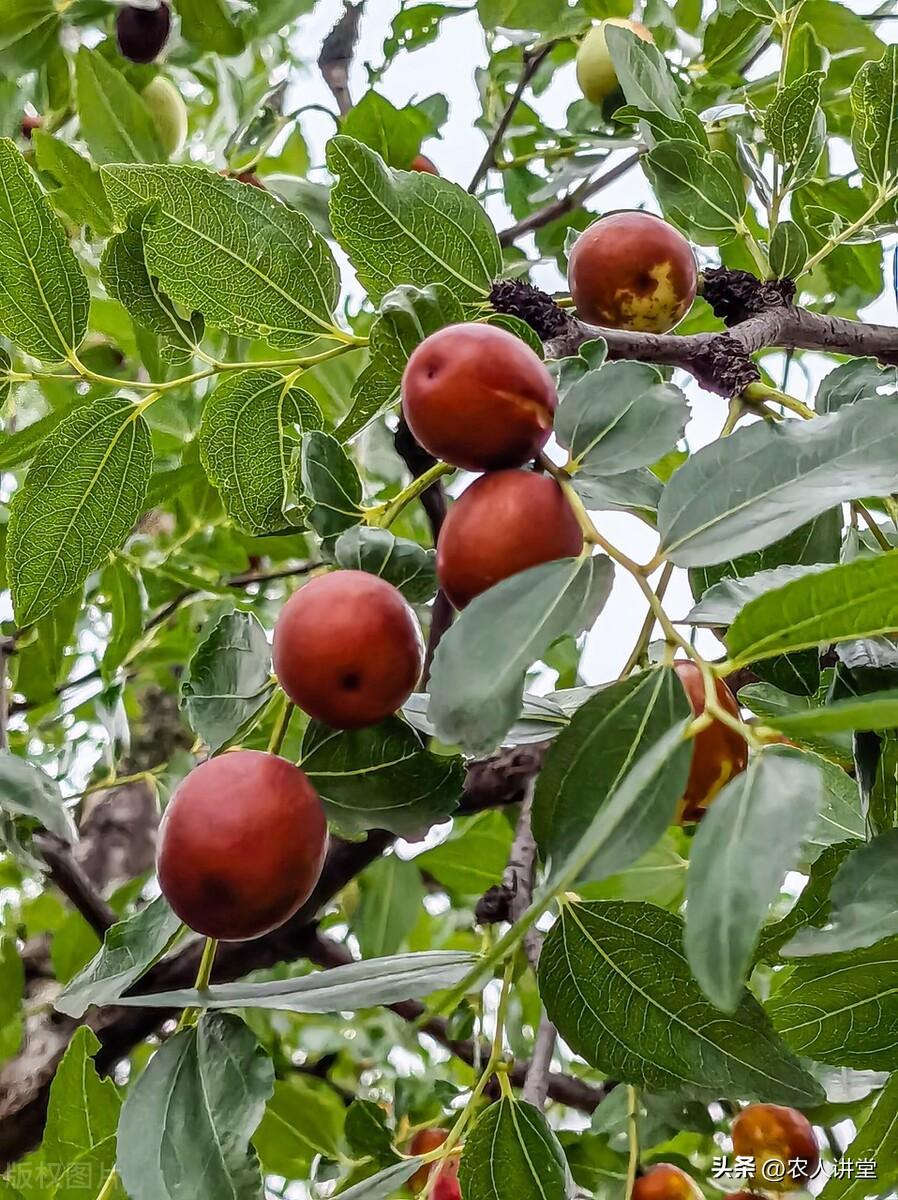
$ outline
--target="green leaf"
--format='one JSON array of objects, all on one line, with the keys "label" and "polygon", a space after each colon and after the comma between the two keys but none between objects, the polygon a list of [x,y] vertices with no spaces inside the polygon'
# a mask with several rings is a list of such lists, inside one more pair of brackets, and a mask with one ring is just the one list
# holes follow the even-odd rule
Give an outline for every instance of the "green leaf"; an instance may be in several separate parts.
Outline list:
[{"label": "green leaf", "polygon": [[[532,810],[532,830],[542,857],[556,866],[578,847],[601,807],[606,807],[631,768],[661,737],[691,713],[684,691],[672,668],[645,672],[603,688],[575,712],[569,725],[550,746],[537,779]],[[669,823],[679,796],[676,789],[683,771],[671,770],[668,777],[655,780],[659,805],[666,810],[664,828]],[[639,800],[641,812],[652,806],[651,799],[643,795]],[[687,770],[691,752],[688,746],[684,747]]]},{"label": "green leaf", "polygon": [[898,183],[898,46],[890,45],[880,60],[865,63],[855,77],[851,90],[851,102],[854,121],[852,131],[852,147],[859,167],[865,178],[885,190],[894,190]]},{"label": "green leaf", "polygon": [[466,1200],[564,1200],[568,1194],[568,1167],[562,1148],[542,1112],[531,1104],[518,1101],[510,1096],[499,1100],[481,1113],[466,1139],[459,1169],[459,1182]]},{"label": "green leaf", "polygon": [[656,512],[663,486],[660,480],[650,471],[643,467],[635,470],[609,476],[595,476],[587,469],[580,469],[573,478],[573,488],[588,509],[595,511],[610,510],[644,509],[651,513]]},{"label": "green leaf", "polygon": [[353,383],[350,409],[334,433],[342,443],[352,438],[399,398],[401,379],[408,359],[417,345],[433,332],[447,325],[462,322],[465,316],[465,306],[445,284],[435,284],[420,288],[402,285],[389,292],[380,303],[378,316],[370,331],[369,350],[370,362]]},{"label": "green leaf", "polygon": [[313,431],[303,438],[301,448],[301,473],[303,494],[313,503],[307,515],[308,523],[321,538],[325,548],[330,551],[339,535],[361,522],[362,484],[355,466],[340,443],[329,434]]},{"label": "green leaf", "polygon": [[288,386],[289,380],[275,370],[249,370],[236,373],[219,384],[205,405],[199,436],[200,455],[205,470],[221,496],[230,518],[240,527],[254,534],[274,533],[290,523],[290,501],[296,492],[300,438],[305,431],[322,429],[323,419],[318,403],[304,389]]},{"label": "green leaf", "polygon": [[557,892],[569,889],[581,876],[595,881],[606,878],[634,864],[658,842],[673,819],[677,803],[684,791],[689,769],[691,748],[684,738],[687,721],[683,720],[662,734],[636,762],[605,803],[599,807],[581,839],[566,855],[552,862],[549,883]]},{"label": "green leaf", "polygon": [[30,639],[20,648],[16,658],[15,689],[30,703],[40,705],[56,700],[56,688],[63,680],[71,663],[70,651],[76,638],[76,624],[83,607],[82,596],[76,593],[57,604],[52,611],[32,626]]},{"label": "green leaf", "polygon": [[456,807],[462,791],[463,775],[460,758],[431,755],[418,733],[396,717],[374,726],[356,731],[339,732],[317,722],[311,722],[304,733],[301,765],[320,795],[329,820],[345,836],[353,837],[373,828],[387,829],[400,836],[415,836],[428,828],[435,820],[447,818]]},{"label": "green leaf", "polygon": [[395,1162],[398,1157],[393,1147],[393,1136],[386,1113],[378,1104],[371,1100],[357,1098],[352,1101],[346,1113],[345,1130],[347,1143],[353,1157],[373,1160],[377,1164],[387,1164]]},{"label": "green leaf", "polygon": [[209,325],[237,336],[266,339],[276,349],[294,349],[319,336],[333,336],[331,317],[339,290],[338,270],[328,246],[304,215],[284,205],[268,192],[224,178],[204,168],[185,165],[143,166],[104,166],[102,176],[118,225],[123,226],[132,210],[152,208],[143,229],[146,266],[168,296],[190,311],[201,311]]},{"label": "green leaf", "polygon": [[433,598],[438,588],[435,566],[435,552],[407,539],[399,538],[387,530],[356,525],[341,535],[335,546],[334,552],[337,565],[349,569],[363,570],[383,578],[394,586],[413,604],[424,604]]},{"label": "green leaf", "polygon": [[111,1080],[99,1078],[92,1060],[101,1044],[92,1030],[83,1026],[76,1030],[51,1084],[47,1121],[42,1148],[45,1159],[53,1164],[55,1186],[52,1194],[55,1200],[93,1200],[113,1169],[115,1162],[115,1138],[122,1104],[117,1088]]},{"label": "green leaf", "polygon": [[273,1063],[256,1041],[255,1036],[238,1017],[227,1014],[205,1015],[198,1026],[179,1032],[157,1050],[143,1074],[132,1084],[124,1105],[119,1126],[117,1166],[130,1200],[180,1200],[180,1196],[225,1195],[236,1200],[258,1200],[262,1187],[260,1167],[249,1140],[260,1121],[274,1085]]},{"label": "green leaf", "polygon": [[784,565],[743,577],[726,577],[708,588],[684,619],[684,623],[715,627],[731,625],[750,602],[771,592],[777,592],[791,582],[829,569],[830,564]]},{"label": "green leaf", "polygon": [[367,146],[378,154],[388,166],[408,170],[421,145],[422,140],[430,131],[430,122],[425,114],[412,105],[397,110],[385,97],[370,89],[354,106],[344,118],[341,125],[341,133]]},{"label": "green leaf", "polygon": [[113,1003],[144,974],[164,952],[181,927],[180,919],[173,913],[165,899],[161,895],[133,916],[114,925],[107,931],[101,949],[88,965],[75,976],[54,1003],[58,1011],[75,1018],[82,1018],[91,1005],[100,1006]]},{"label": "green leaf", "polygon": [[788,715],[767,718],[775,728],[790,736],[801,736],[839,733],[849,731],[884,730],[898,727],[898,689],[847,699]]},{"label": "green leaf", "polygon": [[659,372],[648,364],[627,361],[609,363],[585,374],[569,389],[556,415],[553,431],[560,443],[569,450],[577,466],[595,475],[611,476],[653,463],[673,448],[684,432],[690,413],[681,389],[664,382]]},{"label": "green leaf", "polygon": [[330,195],[330,215],[335,236],[352,261],[360,281],[376,303],[399,284],[427,285],[441,282],[463,301],[483,300],[501,269],[501,252],[495,231],[481,204],[457,185],[425,173],[391,171],[377,154],[351,138],[340,135],[328,142],[327,159],[329,168],[338,180]]},{"label": "green leaf", "polygon": [[439,845],[416,858],[415,862],[419,869],[434,878],[453,895],[460,898],[481,896],[488,888],[499,883],[508,860],[513,838],[513,832],[506,817],[501,812],[485,812],[465,821],[455,820],[449,837]]},{"label": "green leaf", "polygon": [[[241,26],[236,23],[226,0],[176,0],[176,6],[180,19],[182,36],[204,51],[224,56],[234,56],[240,54],[245,46],[245,38]],[[282,24],[289,23],[286,16]]]},{"label": "green leaf", "polygon": [[164,361],[174,364],[183,364],[189,362],[203,336],[202,318],[197,315],[190,321],[182,317],[170,299],[159,288],[158,281],[151,276],[147,267],[144,252],[145,234],[149,226],[151,210],[138,209],[128,214],[126,228],[107,242],[100,264],[101,278],[109,295],[120,302],[139,326],[156,334],[160,341],[159,352]]},{"label": "green leaf", "polygon": [[114,560],[104,569],[101,584],[110,611],[111,623],[110,635],[101,663],[103,678],[108,681],[112,679],[143,636],[146,598],[141,580],[132,567],[122,561]]},{"label": "green leaf", "polygon": [[765,135],[784,169],[783,187],[789,189],[799,187],[813,176],[826,142],[826,122],[820,102],[824,73],[815,71],[805,75],[778,91],[764,114],[763,122]]},{"label": "green leaf", "polygon": [[319,1154],[335,1161],[340,1156],[344,1118],[344,1107],[340,1096],[327,1082],[293,1072],[288,1081],[277,1081],[261,1122],[252,1139],[266,1174],[277,1174],[289,1179],[307,1179],[314,1158]]},{"label": "green leaf", "polygon": [[48,185],[50,201],[58,211],[79,225],[86,225],[98,235],[107,236],[112,232],[113,214],[106,198],[99,173],[90,162],[62,140],[42,130],[35,130],[32,135],[36,163],[42,179]]},{"label": "green leaf", "polygon": [[680,120],[684,114],[679,90],[666,60],[658,48],[638,37],[630,29],[606,25],[605,32],[606,43],[613,62],[616,76],[628,103],[649,113],[656,112],[674,120]]},{"label": "green leaf", "polygon": [[768,35],[768,28],[765,22],[746,9],[733,6],[726,8],[717,6],[705,25],[702,59],[706,72],[713,75],[734,69],[738,71],[751,57]]},{"label": "green leaf", "polygon": [[840,509],[829,509],[820,516],[763,549],[716,564],[691,570],[689,574],[690,587],[695,597],[702,595],[714,584],[726,578],[743,579],[780,566],[813,565],[820,563],[834,564],[840,561],[842,538],[842,514]]},{"label": "green leaf", "polygon": [[788,913],[778,921],[767,924],[763,927],[755,954],[755,961],[777,961],[780,957],[784,946],[796,932],[800,937],[805,929],[823,924],[826,919],[832,882],[841,865],[859,843],[854,840],[841,842],[826,847],[811,867],[809,876],[801,893]]},{"label": "green leaf", "polygon": [[825,793],[825,804],[820,816],[820,823],[810,838],[808,843],[811,848],[828,846],[842,842],[847,838],[862,840],[867,836],[865,820],[858,783],[835,763],[819,758],[819,764],[822,774]]},{"label": "green leaf", "polygon": [[199,1007],[210,1010],[247,1007],[302,1013],[326,1013],[364,1009],[422,997],[449,987],[460,981],[476,962],[476,955],[455,951],[426,951],[358,962],[291,979],[280,979],[257,983],[243,982],[213,985],[204,990],[182,989],[165,993],[123,997],[118,1004],[131,1007]]},{"label": "green leaf", "polygon": [[691,140],[673,139],[658,143],[648,155],[646,161],[662,207],[669,218],[701,245],[722,245],[732,240],[742,227],[746,203],[746,194],[741,171],[734,160],[722,152],[707,150]]},{"label": "green leaf", "polygon": [[29,625],[50,611],[60,599],[73,593],[108,556],[125,542],[141,513],[153,465],[151,434],[138,406],[119,396],[109,396],[77,409],[64,419],[41,445],[11,505],[7,549],[7,568],[18,622]]},{"label": "green leaf", "polygon": [[270,648],[263,628],[254,614],[236,611],[222,616],[197,647],[188,665],[181,691],[182,703],[191,727],[214,753],[249,727],[272,697]]},{"label": "green leaf", "polygon": [[[746,686],[739,690],[739,701],[767,723],[777,727],[781,718],[788,719],[795,715],[818,710],[816,699],[807,695],[792,695],[771,684],[760,683]],[[836,734],[831,737],[816,733],[809,729],[803,734],[797,734],[794,740],[826,757],[834,758],[841,762],[850,761],[852,756],[851,737],[844,734]]]},{"label": "green leaf", "polygon": [[576,634],[593,623],[610,593],[614,567],[604,555],[584,559],[562,559],[521,572],[476,597],[442,639],[435,655],[430,684],[430,716],[442,741],[459,744],[472,754],[487,753],[499,744],[518,715],[528,666],[553,642],[565,634]]},{"label": "green leaf", "polygon": [[882,1196],[898,1182],[898,1075],[893,1075],[881,1092],[873,1110],[858,1128],[855,1137],[845,1150],[845,1156],[848,1161],[873,1161],[876,1165],[876,1178],[872,1185],[870,1180],[850,1173],[830,1177],[820,1194],[820,1200],[865,1200],[872,1189]]},{"label": "green leaf", "polygon": [[81,46],[75,59],[78,111],[81,133],[96,164],[119,163],[160,163],[167,157],[161,143],[154,120],[137,90],[129,83],[125,76],[97,51]]},{"label": "green leaf", "polygon": [[775,1026],[786,1042],[796,1053],[830,1065],[882,1071],[898,1069],[898,1043],[895,1036],[898,1007],[896,995],[896,958],[898,939],[892,937],[865,949],[808,958],[799,963],[767,1003],[767,1010]]},{"label": "green leaf", "polygon": [[340,1200],[388,1200],[395,1196],[421,1165],[421,1158],[411,1158],[400,1161],[381,1170],[358,1183],[340,1192]]},{"label": "green leaf", "polygon": [[539,963],[539,988],[548,1015],[572,1050],[611,1078],[660,1092],[676,1092],[697,1098],[742,1097],[803,1106],[821,1100],[822,1090],[779,1041],[759,1004],[746,991],[735,1015],[720,1014],[703,996],[682,954],[682,918],[652,906],[638,903],[599,902],[588,904],[567,904],[545,939]]},{"label": "green leaf", "polygon": [[11,72],[14,78],[19,71],[39,66],[47,56],[57,39],[60,27],[60,12],[53,0],[4,0],[0,13],[0,68]]},{"label": "green leaf", "polygon": [[872,946],[881,939],[898,935],[898,893],[896,889],[894,866],[898,841],[898,830],[891,829],[857,848],[840,867],[831,890],[828,922],[824,928],[799,930],[797,934],[782,950],[783,957],[791,958],[823,955]]},{"label": "green leaf", "polygon": [[49,363],[63,361],[80,345],[86,331],[89,311],[89,291],[87,281],[65,235],[64,229],[12,141],[0,138],[0,257],[4,266],[0,278],[0,334],[26,353]]},{"label": "green leaf", "polygon": [[352,917],[350,925],[357,938],[362,957],[367,959],[396,954],[417,923],[423,905],[424,893],[419,870],[415,863],[401,860],[395,853],[379,859],[358,876],[361,894],[359,905]]},{"label": "green leaf", "polygon": [[887,495],[898,487],[898,470],[889,448],[892,437],[898,438],[898,407],[887,397],[870,398],[812,422],[785,421],[773,426],[761,421],[697,451],[669,480],[659,505],[659,526],[662,536],[662,552],[679,566],[698,566],[722,561],[764,547],[835,504],[866,495]]},{"label": "green leaf", "polygon": [[847,404],[852,404],[876,393],[879,388],[887,386],[893,389],[898,385],[898,368],[883,366],[874,358],[857,358],[836,367],[825,377],[819,386],[814,404],[818,413],[833,412]]},{"label": "green leaf", "polygon": [[786,220],[779,223],[770,242],[769,255],[771,270],[775,276],[782,278],[797,279],[802,273],[809,256],[809,250],[807,240],[802,230],[795,222]]},{"label": "green leaf", "polygon": [[898,628],[898,552],[892,551],[804,575],[756,597],[739,612],[727,635],[727,646],[734,663],[743,664],[806,647],[887,633]]},{"label": "green leaf", "polygon": [[638,858],[633,864],[601,881],[578,885],[578,894],[585,900],[640,900],[676,911],[680,908],[684,897],[688,862],[683,856],[683,836],[678,829],[667,830],[656,844]]},{"label": "green leaf", "polygon": [[745,979],[761,926],[823,805],[822,777],[813,759],[787,747],[773,747],[751,758],[747,770],[727,784],[711,806],[697,830],[690,855],[684,947],[693,974],[707,997],[721,1010],[735,1012],[744,993]]},{"label": "green leaf", "polygon": [[69,844],[78,839],[74,823],[65,807],[58,784],[36,766],[24,759],[8,753],[0,753],[0,811],[13,817],[23,817],[35,820],[44,828]]}]

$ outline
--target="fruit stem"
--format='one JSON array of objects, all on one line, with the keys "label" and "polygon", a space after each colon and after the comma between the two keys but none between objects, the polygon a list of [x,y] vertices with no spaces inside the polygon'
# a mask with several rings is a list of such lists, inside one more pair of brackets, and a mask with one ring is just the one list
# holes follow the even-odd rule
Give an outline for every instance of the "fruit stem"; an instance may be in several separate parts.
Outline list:
[{"label": "fruit stem", "polygon": [[267,749],[270,754],[279,755],[281,751],[295,707],[287,696],[283,693]]},{"label": "fruit stem", "polygon": [[864,521],[873,537],[883,551],[890,552],[894,549],[873,516],[863,503],[859,501],[852,501],[852,507]]},{"label": "fruit stem", "polygon": [[759,381],[750,384],[743,390],[742,396],[745,401],[751,404],[758,404],[764,401],[768,401],[779,404],[804,419],[812,419],[817,415],[815,411],[802,402],[775,388]]},{"label": "fruit stem", "polygon": [[511,954],[506,961],[496,1015],[496,1021],[490,1056],[461,1114],[440,1148],[443,1157],[447,1156],[457,1144],[472,1116],[476,1105],[503,1058],[504,1035],[508,1005],[514,974],[516,954]]},{"label": "fruit stem", "polygon": [[444,462],[437,462],[421,475],[416,478],[392,500],[367,510],[365,514],[365,521],[369,526],[387,529],[408,504],[417,498],[442,477],[453,472],[456,468]]},{"label": "fruit stem", "polygon": [[[218,944],[217,939],[207,938],[204,947],[194,986],[196,991],[203,991],[208,988]],[[192,1027],[199,1018],[200,1010],[196,1008],[185,1008],[178,1023],[177,1032]]]}]

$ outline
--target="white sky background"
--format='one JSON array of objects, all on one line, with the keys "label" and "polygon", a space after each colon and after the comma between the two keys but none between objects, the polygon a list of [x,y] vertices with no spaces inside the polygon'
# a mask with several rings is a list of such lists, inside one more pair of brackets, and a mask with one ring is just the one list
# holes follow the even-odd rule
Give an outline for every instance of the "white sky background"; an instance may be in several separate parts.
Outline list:
[{"label": "white sky background", "polygon": [[[398,107],[439,91],[447,96],[451,110],[441,140],[430,140],[423,148],[445,177],[466,186],[486,146],[484,135],[474,126],[479,113],[479,98],[474,78],[475,68],[487,66],[488,58],[476,12],[467,12],[444,21],[436,42],[411,54],[401,53],[376,88]],[[590,684],[613,678],[625,663],[647,609],[635,583],[619,569],[612,595],[588,641],[581,669]],[[342,0],[320,0],[313,13],[298,22],[295,40],[298,51],[309,60],[308,73],[297,81],[291,104],[320,103],[332,108],[334,103],[314,64],[322,41],[342,12]],[[383,44],[399,6],[397,0],[368,0],[361,24],[360,37],[349,85],[354,99],[360,98],[368,87],[364,63],[381,64]],[[692,450],[716,438],[726,414],[726,401],[697,389],[685,376],[678,380],[692,403],[693,419],[686,432]],[[597,519],[602,532],[638,561],[650,559],[656,547],[657,536],[640,521],[625,514],[603,513]],[[658,211],[642,171],[635,169],[590,201],[594,212],[644,206]],[[536,100],[530,92],[526,98],[550,125],[564,126],[567,107],[579,94],[572,63],[557,71],[551,87]],[[333,123],[313,112],[303,122],[314,164],[322,163],[324,142],[333,132]],[[674,616],[684,616],[693,603],[684,572],[677,570],[668,590],[667,610]],[[866,312],[867,319],[896,324],[896,300],[892,288]],[[563,279],[552,264],[542,264],[534,273],[534,281],[552,292],[566,287]],[[490,213],[498,229],[513,222],[499,197],[490,201]],[[886,41],[898,41],[898,21],[881,22],[879,32]],[[788,389],[800,397],[806,387],[801,372],[793,367]],[[777,60],[775,48],[759,62],[754,73],[764,75]],[[877,3],[856,1],[846,6],[859,13],[873,11]],[[827,360],[817,355],[817,377],[827,371]],[[535,258],[532,238],[519,243]],[[700,634],[709,648],[716,643],[711,634]],[[892,245],[887,253],[888,279],[891,275]]]}]

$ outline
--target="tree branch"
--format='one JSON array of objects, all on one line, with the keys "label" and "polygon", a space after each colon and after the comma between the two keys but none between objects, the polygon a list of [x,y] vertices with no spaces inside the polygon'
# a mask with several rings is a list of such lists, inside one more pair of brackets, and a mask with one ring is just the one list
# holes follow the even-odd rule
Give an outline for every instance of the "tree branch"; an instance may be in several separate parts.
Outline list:
[{"label": "tree branch", "polygon": [[[548,1094],[554,1100],[590,1114],[604,1098],[608,1089],[606,1085],[592,1085],[574,1077],[546,1070],[546,1085]],[[489,1059],[490,1047],[486,1041],[478,1046],[473,1040],[455,1040],[448,1035],[448,1023],[442,1018],[432,1018],[423,1024],[421,1030],[471,1066]],[[347,964],[354,959],[340,943],[316,935],[309,945],[308,955],[311,960],[326,968]],[[425,1006],[417,1001],[406,1001],[390,1005],[389,1009],[410,1023],[417,1022],[425,1011]],[[531,1064],[517,1059],[511,1066],[509,1073],[512,1084],[518,1087],[524,1086]],[[487,1092],[498,1095],[498,1086],[494,1079]]]},{"label": "tree branch", "polygon": [[557,43],[557,39],[549,42],[540,47],[524,51],[522,73],[517,85],[506,106],[504,111],[491,136],[488,145],[467,189],[469,193],[475,193],[491,168],[495,165],[497,151],[510,125],[514,114],[522,98],[524,92],[539,68]]},{"label": "tree branch", "polygon": [[348,85],[349,72],[358,37],[359,26],[364,0],[354,4],[351,0],[344,0],[344,11],[337,23],[325,39],[318,60],[318,66],[337,103],[341,116],[345,116],[353,106]]},{"label": "tree branch", "polygon": [[510,246],[521,236],[555,221],[580,207],[591,197],[620,178],[639,162],[642,151],[637,151],[610,168],[603,174],[595,178],[586,180],[575,188],[565,196],[542,207],[515,224],[500,232],[499,237],[500,244],[504,247]]},{"label": "tree branch", "polygon": [[[725,272],[714,279],[715,312],[735,321],[727,331],[686,335],[648,333],[591,326],[562,311],[550,296],[526,284],[505,280],[496,283],[490,298],[497,311],[511,313],[526,321],[544,339],[548,358],[574,356],[585,342],[601,338],[607,342],[609,359],[630,359],[673,366],[691,373],[703,388],[730,398],[760,378],[760,372],[750,356],[764,349],[813,349],[855,356],[871,356],[888,365],[898,365],[898,329],[821,314],[793,305],[783,296],[789,289],[776,289],[748,276],[766,307],[749,305],[744,294],[726,304],[723,299],[726,275],[744,277],[745,273]],[[736,278],[734,284],[744,285],[745,278]]]},{"label": "tree branch", "polygon": [[109,928],[119,919],[112,908],[103,900],[91,881],[73,857],[68,846],[60,838],[48,833],[35,834],[35,844],[48,867],[52,881],[82,915],[101,940]]}]

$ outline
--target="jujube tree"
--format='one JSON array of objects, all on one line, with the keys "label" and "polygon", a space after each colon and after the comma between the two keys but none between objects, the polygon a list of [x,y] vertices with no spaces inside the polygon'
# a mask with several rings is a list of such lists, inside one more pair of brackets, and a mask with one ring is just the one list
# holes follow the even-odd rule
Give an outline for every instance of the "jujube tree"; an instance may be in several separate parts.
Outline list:
[{"label": "jujube tree", "polygon": [[[831,1200],[893,1195],[898,1178],[898,906],[894,866],[898,837],[898,346],[890,265],[898,219],[898,58],[888,14],[824,0],[729,0],[723,4],[556,0],[392,5],[385,42],[372,43],[376,5],[325,0],[7,1],[0,12],[0,371],[4,619],[0,637],[0,1160],[0,1197],[166,1200],[299,1195],[440,1200],[715,1200],[811,1191]],[[457,122],[460,89],[477,87],[476,133]],[[457,72],[448,96],[421,85],[436,62]],[[568,101],[564,119],[549,121],[548,86]],[[462,28],[473,50],[463,64],[452,48]]]}]

